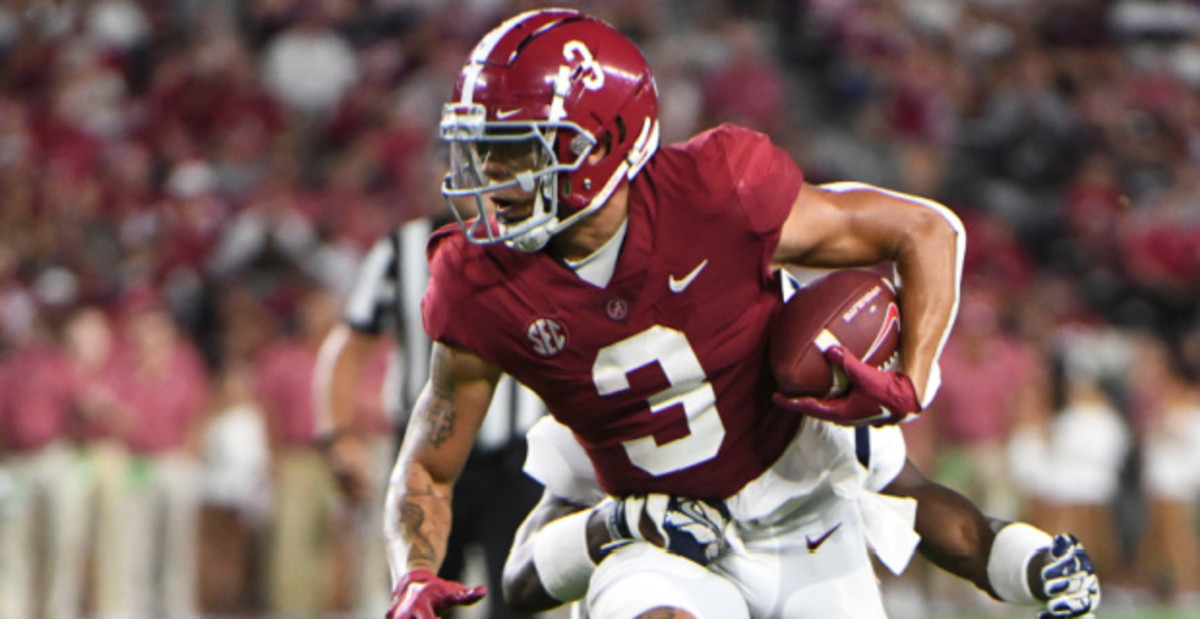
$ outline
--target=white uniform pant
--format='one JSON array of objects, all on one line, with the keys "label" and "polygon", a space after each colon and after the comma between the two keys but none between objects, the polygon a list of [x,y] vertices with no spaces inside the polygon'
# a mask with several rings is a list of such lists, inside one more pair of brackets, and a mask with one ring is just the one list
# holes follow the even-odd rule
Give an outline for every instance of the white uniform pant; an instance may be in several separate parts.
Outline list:
[{"label": "white uniform pant", "polygon": [[197,553],[198,519],[202,497],[202,471],[197,459],[181,451],[147,456],[110,454],[101,464],[106,482],[101,501],[101,528],[97,560],[98,584],[97,617],[123,619],[161,618],[179,619],[197,616]]},{"label": "white uniform pant", "polygon": [[88,492],[88,478],[75,449],[62,440],[30,452],[7,453],[1,469],[6,478],[5,489],[0,490],[0,619],[27,619],[39,616],[56,619],[68,619],[79,616],[84,572],[84,552],[88,522],[84,515]]},{"label": "white uniform pant", "polygon": [[[851,618],[874,619],[886,617],[878,584],[850,503],[836,499],[810,518],[800,519],[785,530],[772,527],[756,532],[763,537],[725,555],[710,570],[644,542],[618,549],[602,562],[591,580],[587,602],[591,619],[629,619],[655,607],[683,608],[699,619],[803,618]],[[808,548],[816,542],[822,542],[811,552]]]},{"label": "white uniform pant", "polygon": [[[643,542],[620,548],[602,562],[592,577],[586,602],[591,619],[627,619],[657,607],[681,608],[700,618],[725,619],[757,618],[826,619],[830,617],[872,619],[887,617],[868,548],[896,570],[903,568],[918,541],[913,529],[916,502],[878,496],[867,469],[858,463],[853,430],[806,420],[805,427],[774,467],[727,501],[734,518],[727,551],[706,569]],[[886,433],[873,431],[872,436],[888,446],[871,446],[872,457],[887,456],[881,481],[892,479],[904,462],[903,441],[895,427]]]}]

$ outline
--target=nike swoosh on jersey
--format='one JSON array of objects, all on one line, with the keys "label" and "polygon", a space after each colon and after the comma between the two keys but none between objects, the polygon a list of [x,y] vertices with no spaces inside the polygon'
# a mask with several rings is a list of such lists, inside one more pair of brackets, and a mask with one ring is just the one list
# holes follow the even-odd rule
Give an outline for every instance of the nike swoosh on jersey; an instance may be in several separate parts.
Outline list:
[{"label": "nike swoosh on jersey", "polygon": [[515,108],[517,109],[505,110],[499,110],[495,113],[498,120],[503,120],[511,117],[516,115],[521,112],[521,108]]},{"label": "nike swoosh on jersey", "polygon": [[839,529],[842,524],[840,521],[836,525],[814,540],[806,535],[805,537],[807,548],[810,553],[815,553],[820,546],[826,541]]},{"label": "nike swoosh on jersey", "polygon": [[674,275],[669,275],[669,288],[674,293],[681,293],[692,283],[709,262],[706,258],[684,277],[680,279],[676,279]]}]

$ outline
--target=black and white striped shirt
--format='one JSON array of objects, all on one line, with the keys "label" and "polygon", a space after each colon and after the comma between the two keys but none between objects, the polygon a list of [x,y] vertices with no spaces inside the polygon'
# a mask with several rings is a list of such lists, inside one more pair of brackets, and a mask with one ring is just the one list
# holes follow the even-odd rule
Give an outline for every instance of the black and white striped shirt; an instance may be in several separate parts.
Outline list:
[{"label": "black and white striped shirt", "polygon": [[[396,335],[400,346],[389,362],[388,378],[384,387],[384,408],[398,424],[412,408],[428,377],[430,342],[422,326],[420,302],[429,278],[425,250],[433,225],[429,219],[418,219],[402,226],[376,243],[360,265],[356,280],[349,293],[343,315],[344,322],[355,331],[375,335],[391,329]],[[475,443],[480,450],[493,450],[503,447],[513,440],[524,440],[525,433],[545,412],[545,407],[534,393],[505,375],[498,384],[491,406]]]}]

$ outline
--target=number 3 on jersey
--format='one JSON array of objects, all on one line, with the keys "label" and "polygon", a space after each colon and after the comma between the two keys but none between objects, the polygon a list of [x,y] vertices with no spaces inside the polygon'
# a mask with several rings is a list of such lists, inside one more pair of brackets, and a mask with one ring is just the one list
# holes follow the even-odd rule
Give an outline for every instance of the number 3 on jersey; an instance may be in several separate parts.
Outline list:
[{"label": "number 3 on jersey", "polygon": [[678,471],[711,459],[717,454],[725,435],[725,429],[717,410],[715,393],[705,372],[683,332],[661,326],[654,326],[636,335],[600,350],[593,367],[593,378],[600,395],[606,396],[630,389],[628,373],[652,363],[659,364],[670,385],[649,397],[646,402],[654,414],[678,405],[683,407],[689,432],[686,436],[659,446],[652,435],[624,441],[626,453],[634,465],[656,476]]}]

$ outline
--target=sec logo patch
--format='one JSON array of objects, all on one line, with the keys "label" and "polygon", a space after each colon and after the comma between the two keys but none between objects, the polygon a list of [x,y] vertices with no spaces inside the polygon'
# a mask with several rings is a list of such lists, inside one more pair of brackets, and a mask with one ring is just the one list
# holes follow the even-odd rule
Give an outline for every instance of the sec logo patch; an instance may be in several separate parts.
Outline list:
[{"label": "sec logo patch", "polygon": [[606,305],[606,314],[609,319],[615,321],[622,321],[628,316],[629,308],[628,302],[620,298],[613,298],[608,301]]},{"label": "sec logo patch", "polygon": [[544,357],[550,357],[558,354],[564,350],[568,339],[565,327],[552,318],[538,318],[531,323],[527,330],[527,337],[530,342],[535,353]]}]

